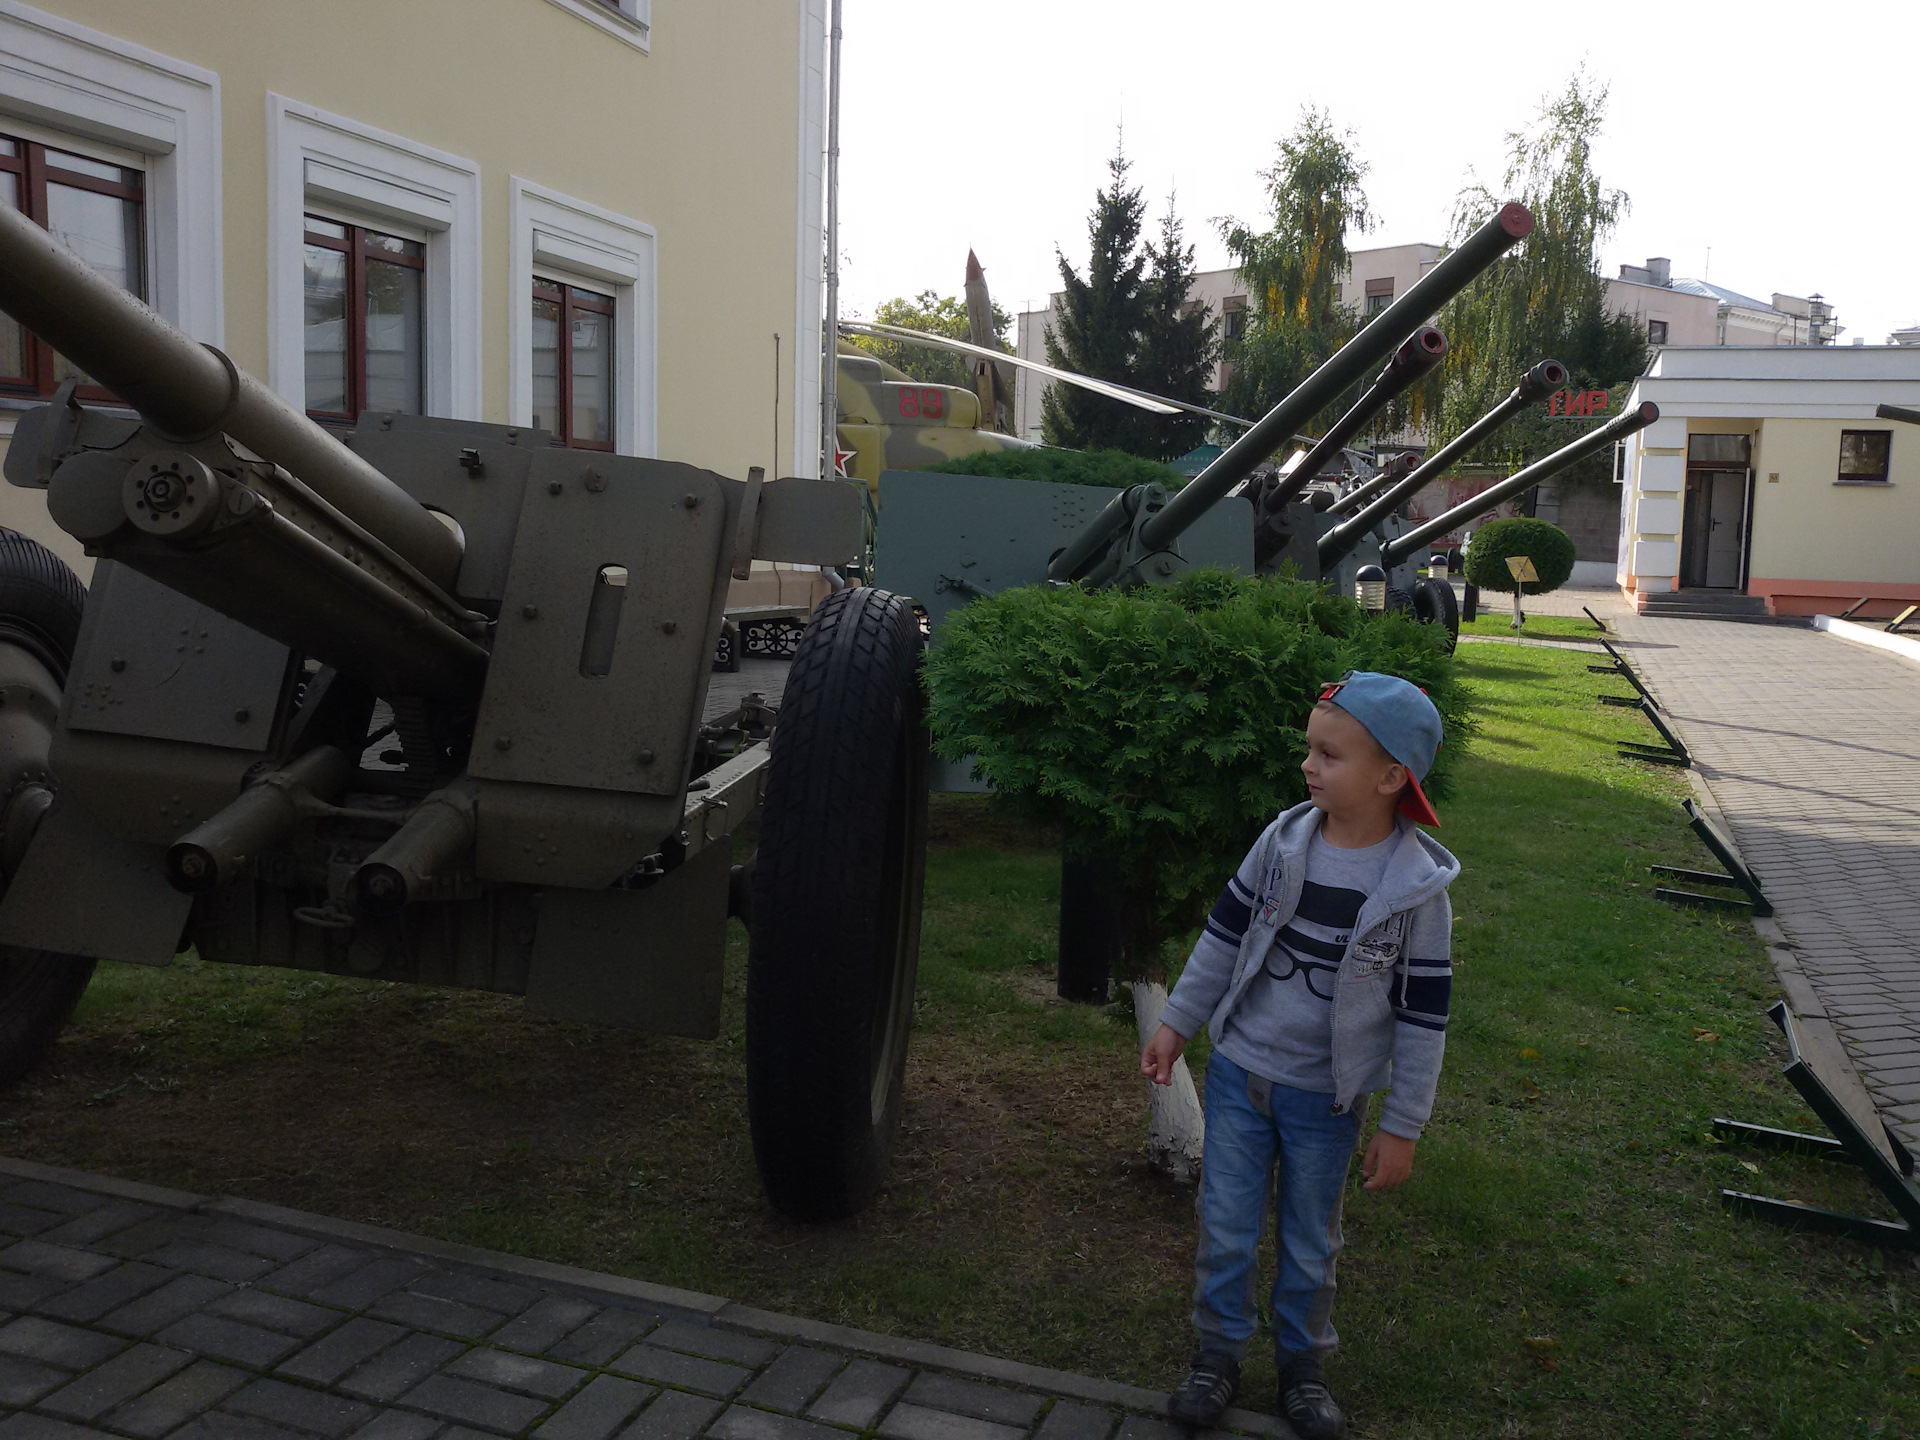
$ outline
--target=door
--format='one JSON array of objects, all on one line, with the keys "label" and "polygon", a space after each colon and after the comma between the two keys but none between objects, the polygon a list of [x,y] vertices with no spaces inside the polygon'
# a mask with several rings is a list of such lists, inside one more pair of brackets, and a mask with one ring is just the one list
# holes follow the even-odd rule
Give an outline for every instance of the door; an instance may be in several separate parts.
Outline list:
[{"label": "door", "polygon": [[1747,473],[1717,472],[1711,476],[1711,493],[1707,505],[1706,550],[1703,583],[1708,588],[1740,589],[1741,585],[1746,505]]}]

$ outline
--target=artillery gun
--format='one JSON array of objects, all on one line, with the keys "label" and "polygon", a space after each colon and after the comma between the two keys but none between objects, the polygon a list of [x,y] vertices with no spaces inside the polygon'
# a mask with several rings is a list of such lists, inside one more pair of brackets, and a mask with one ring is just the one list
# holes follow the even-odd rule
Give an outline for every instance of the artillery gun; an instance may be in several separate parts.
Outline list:
[{"label": "artillery gun", "polygon": [[[52,518],[99,561],[88,592],[44,549],[13,535],[0,541],[0,1079],[17,1077],[64,1022],[99,958],[162,967],[190,945],[205,959],[517,993],[541,1014],[698,1037],[718,1032],[728,916],[748,921],[747,1095],[757,1163],[773,1205],[803,1219],[847,1215],[867,1203],[886,1164],[898,1109],[919,939],[927,752],[917,675],[920,629],[906,600],[875,588],[833,595],[806,628],[778,710],[753,698],[710,716],[708,686],[728,585],[757,559],[839,565],[861,546],[861,488],[848,482],[726,477],[685,464],[559,449],[539,430],[373,413],[339,441],[212,349],[193,343],[14,211],[0,207],[0,306],[130,405],[137,419],[79,405],[71,387],[21,420],[5,463],[9,482],[44,489]],[[736,865],[733,834],[758,815],[759,850]]]}]

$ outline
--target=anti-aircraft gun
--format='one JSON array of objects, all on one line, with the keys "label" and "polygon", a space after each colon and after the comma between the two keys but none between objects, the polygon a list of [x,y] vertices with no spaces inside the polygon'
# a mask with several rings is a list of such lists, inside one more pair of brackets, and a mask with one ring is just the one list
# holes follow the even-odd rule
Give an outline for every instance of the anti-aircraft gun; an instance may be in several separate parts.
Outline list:
[{"label": "anti-aircraft gun", "polygon": [[[728,583],[756,560],[841,564],[861,546],[861,491],[847,482],[726,477],[685,464],[559,449],[539,430],[372,413],[338,441],[215,350],[192,342],[12,210],[0,207],[0,305],[135,411],[134,417],[79,404],[71,387],[21,420],[5,462],[8,481],[45,490],[50,516],[98,561],[89,591],[44,548],[0,534],[0,1079],[17,1078],[65,1020],[100,958],[162,967],[190,945],[205,959],[520,993],[537,1013],[701,1037],[718,1031],[727,917],[749,922],[748,1100],[757,1161],[773,1204],[805,1219],[845,1215],[867,1203],[885,1167],[898,1110],[919,938],[927,751],[916,671],[921,631],[906,600],[875,588],[844,591],[824,602],[803,635],[778,712],[753,696],[722,717],[705,713]],[[756,857],[734,863],[733,832],[760,817]]]}]

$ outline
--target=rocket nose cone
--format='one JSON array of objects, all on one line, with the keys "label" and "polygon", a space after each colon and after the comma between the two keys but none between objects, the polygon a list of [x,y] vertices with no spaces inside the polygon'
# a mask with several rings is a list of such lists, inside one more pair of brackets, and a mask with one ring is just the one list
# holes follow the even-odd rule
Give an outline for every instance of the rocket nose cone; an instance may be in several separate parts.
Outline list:
[{"label": "rocket nose cone", "polygon": [[970,248],[967,262],[966,273],[966,280],[968,284],[972,284],[984,278],[983,270],[975,253]]}]

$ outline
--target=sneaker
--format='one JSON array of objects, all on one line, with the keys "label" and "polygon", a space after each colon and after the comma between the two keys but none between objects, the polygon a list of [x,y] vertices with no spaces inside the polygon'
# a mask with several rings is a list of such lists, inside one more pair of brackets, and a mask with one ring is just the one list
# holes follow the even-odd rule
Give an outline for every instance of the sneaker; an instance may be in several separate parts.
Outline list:
[{"label": "sneaker", "polygon": [[1167,1408],[1169,1416],[1177,1422],[1199,1429],[1211,1429],[1218,1425],[1239,1389],[1240,1365],[1236,1359],[1219,1352],[1202,1353],[1193,1361],[1189,1376],[1169,1398]]},{"label": "sneaker", "polygon": [[1281,1356],[1279,1396],[1280,1410],[1300,1440],[1343,1440],[1347,1433],[1345,1417],[1332,1397],[1320,1362],[1312,1356]]}]

